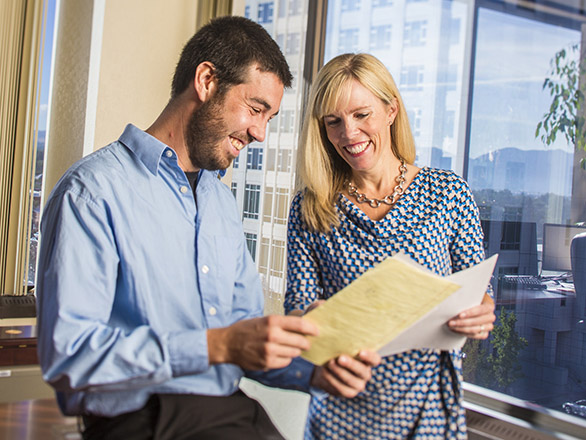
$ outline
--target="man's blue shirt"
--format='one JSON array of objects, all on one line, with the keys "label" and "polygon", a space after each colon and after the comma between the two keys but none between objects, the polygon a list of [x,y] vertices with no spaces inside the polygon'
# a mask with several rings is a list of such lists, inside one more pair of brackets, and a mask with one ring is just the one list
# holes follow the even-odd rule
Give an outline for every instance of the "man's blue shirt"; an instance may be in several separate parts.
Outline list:
[{"label": "man's blue shirt", "polygon": [[[175,152],[155,138],[129,124],[119,140],[82,159],[67,171],[50,195],[43,214],[37,284],[39,352],[44,378],[57,389],[59,402],[66,415],[87,413],[109,416],[140,409],[152,393],[174,393],[228,395],[236,391],[243,372],[237,365],[226,364],[209,366],[206,329],[227,326],[241,319],[262,316],[263,296],[260,280],[246,246],[239,213],[231,190],[218,180],[218,172],[200,171],[196,189],[196,202],[185,174],[178,165]],[[312,366],[297,359],[292,367],[254,377],[266,383],[307,390]]]}]

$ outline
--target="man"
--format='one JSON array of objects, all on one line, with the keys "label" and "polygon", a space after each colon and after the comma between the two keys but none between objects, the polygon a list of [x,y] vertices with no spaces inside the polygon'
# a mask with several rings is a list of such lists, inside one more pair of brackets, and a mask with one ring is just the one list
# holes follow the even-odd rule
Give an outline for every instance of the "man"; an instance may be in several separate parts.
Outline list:
[{"label": "man", "polygon": [[299,317],[271,316],[262,318],[263,302],[261,285],[245,243],[239,216],[230,190],[218,180],[218,170],[226,169],[247,143],[264,140],[267,122],[277,114],[285,85],[290,86],[291,74],[277,45],[260,25],[239,17],[223,17],[203,27],[184,47],[173,79],[171,100],[146,133],[129,124],[119,140],[84,158],[68,170],[52,192],[44,211],[38,275],[39,351],[44,377],[56,390],[59,403],[65,415],[82,415],[85,426],[84,438],[169,438],[236,438],[241,439],[282,438],[260,406],[237,389],[243,371],[264,383],[306,390],[312,385],[349,398],[359,393],[370,376],[370,368],[381,361],[376,353],[365,351],[356,360],[344,355],[317,369],[297,357],[309,344],[306,336],[318,334],[315,326]]}]

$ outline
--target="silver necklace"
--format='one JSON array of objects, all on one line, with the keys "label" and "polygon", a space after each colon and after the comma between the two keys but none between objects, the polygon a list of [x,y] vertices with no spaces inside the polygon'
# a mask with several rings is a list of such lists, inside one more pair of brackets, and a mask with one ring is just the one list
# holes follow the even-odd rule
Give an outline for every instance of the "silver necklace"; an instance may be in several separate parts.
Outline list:
[{"label": "silver necklace", "polygon": [[399,167],[400,174],[396,179],[398,183],[394,188],[392,194],[388,195],[381,199],[373,198],[368,198],[364,193],[360,193],[355,185],[353,185],[350,181],[346,181],[345,184],[348,189],[348,194],[356,199],[358,203],[368,203],[373,208],[377,208],[384,204],[390,206],[395,204],[399,196],[404,193],[404,185],[406,180],[405,176],[407,171],[404,160],[401,160],[401,164]]}]

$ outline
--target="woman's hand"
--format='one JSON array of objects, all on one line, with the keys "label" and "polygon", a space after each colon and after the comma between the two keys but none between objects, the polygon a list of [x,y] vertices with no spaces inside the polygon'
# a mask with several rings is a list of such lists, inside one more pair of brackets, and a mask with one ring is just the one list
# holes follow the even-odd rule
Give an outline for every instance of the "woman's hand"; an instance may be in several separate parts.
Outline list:
[{"label": "woman's hand", "polygon": [[482,340],[487,338],[490,332],[495,328],[493,324],[496,318],[494,313],[495,307],[494,302],[490,296],[485,294],[482,303],[478,306],[473,307],[462,312],[448,322],[448,326],[452,331],[463,334],[469,338]]},{"label": "woman's hand", "polygon": [[324,303],[325,303],[325,300],[321,299],[319,299],[312,303],[307,309],[303,310],[292,310],[292,311],[288,313],[288,315],[297,316],[302,316]]},{"label": "woman's hand", "polygon": [[333,395],[349,398],[353,398],[363,390],[370,379],[372,375],[371,369],[381,363],[381,357],[378,353],[368,350],[362,350],[355,358],[345,355],[332,359],[322,366],[315,367],[311,382],[312,386],[319,388]]}]

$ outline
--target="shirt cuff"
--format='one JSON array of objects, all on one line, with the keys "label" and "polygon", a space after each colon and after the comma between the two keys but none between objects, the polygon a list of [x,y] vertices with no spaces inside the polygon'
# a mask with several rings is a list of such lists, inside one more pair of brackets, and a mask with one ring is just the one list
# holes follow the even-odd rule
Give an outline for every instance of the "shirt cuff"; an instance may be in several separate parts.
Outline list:
[{"label": "shirt cuff", "polygon": [[167,335],[167,344],[173,377],[181,376],[200,373],[206,371],[209,367],[208,349],[207,340],[207,329],[193,330],[177,332],[172,332]]},{"label": "shirt cuff", "polygon": [[250,378],[266,385],[286,389],[292,389],[300,391],[309,392],[311,388],[310,384],[315,366],[309,362],[299,357],[293,359],[291,363],[286,367],[267,371],[245,371],[245,375]]}]

